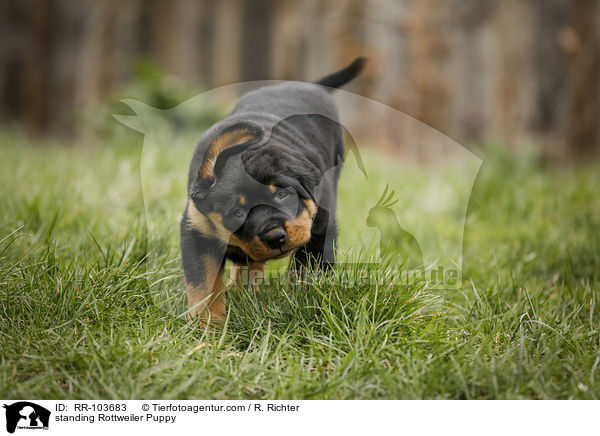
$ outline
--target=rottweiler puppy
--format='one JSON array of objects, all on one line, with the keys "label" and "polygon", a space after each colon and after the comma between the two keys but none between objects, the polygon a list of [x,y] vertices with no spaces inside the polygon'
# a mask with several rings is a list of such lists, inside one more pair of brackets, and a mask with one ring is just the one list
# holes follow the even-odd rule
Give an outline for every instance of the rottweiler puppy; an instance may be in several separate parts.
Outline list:
[{"label": "rottweiler puppy", "polygon": [[228,258],[236,265],[234,272],[242,266],[261,273],[267,260],[293,255],[293,268],[317,267],[326,270],[334,263],[334,248],[337,231],[335,221],[337,184],[345,151],[343,130],[330,92],[350,81],[359,74],[366,61],[359,57],[350,65],[313,83],[291,82],[261,88],[244,95],[226,118],[213,126],[202,136],[193,154],[188,175],[188,199],[181,223],[180,238],[183,266],[191,316],[199,315],[213,321],[223,320],[226,316],[223,276],[225,262]]}]

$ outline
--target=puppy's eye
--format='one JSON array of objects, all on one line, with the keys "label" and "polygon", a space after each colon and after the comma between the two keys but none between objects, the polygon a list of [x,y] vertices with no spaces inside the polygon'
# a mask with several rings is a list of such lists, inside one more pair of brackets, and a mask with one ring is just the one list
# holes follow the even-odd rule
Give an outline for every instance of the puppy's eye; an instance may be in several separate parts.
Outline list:
[{"label": "puppy's eye", "polygon": [[282,200],[286,198],[290,195],[289,191],[285,190],[278,190],[275,195],[275,199],[280,200]]},{"label": "puppy's eye", "polygon": [[245,215],[245,210],[241,208],[237,208],[231,213],[232,215],[233,216],[237,218],[243,218]]}]

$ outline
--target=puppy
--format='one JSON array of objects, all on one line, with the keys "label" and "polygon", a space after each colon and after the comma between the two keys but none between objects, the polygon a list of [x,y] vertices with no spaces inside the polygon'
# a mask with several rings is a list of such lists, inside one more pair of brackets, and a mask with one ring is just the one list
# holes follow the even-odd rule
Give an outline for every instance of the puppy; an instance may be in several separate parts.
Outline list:
[{"label": "puppy", "polygon": [[337,231],[335,221],[337,185],[344,154],[343,130],[339,123],[337,110],[330,95],[331,91],[356,77],[364,67],[365,59],[359,57],[350,65],[313,83],[290,82],[258,89],[243,96],[228,117],[211,127],[201,138],[194,152],[188,173],[188,199],[181,223],[180,238],[183,266],[191,316],[201,315],[205,319],[217,321],[226,318],[223,277],[225,262],[229,258],[237,267],[246,266],[252,271],[262,271],[267,260],[293,255],[293,268],[317,267],[327,270],[334,262],[334,248]]}]

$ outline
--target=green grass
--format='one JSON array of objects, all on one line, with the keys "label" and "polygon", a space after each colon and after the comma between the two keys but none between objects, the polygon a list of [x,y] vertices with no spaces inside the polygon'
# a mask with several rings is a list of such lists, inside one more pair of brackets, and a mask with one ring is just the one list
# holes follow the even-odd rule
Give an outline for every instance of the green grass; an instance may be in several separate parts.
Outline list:
[{"label": "green grass", "polygon": [[[486,151],[469,206],[465,235],[463,282],[459,290],[440,291],[425,281],[394,287],[370,284],[343,286],[338,277],[304,286],[265,286],[258,295],[242,288],[228,296],[229,322],[223,331],[205,331],[197,323],[169,314],[156,305],[149,289],[181,285],[176,219],[183,209],[188,153],[167,153],[157,160],[161,168],[148,167],[140,174],[141,136],[124,130],[109,141],[84,147],[78,144],[32,143],[22,137],[5,134],[0,138],[2,202],[0,222],[0,398],[242,398],[407,399],[600,398],[600,308],[598,303],[600,260],[600,174],[592,163],[556,168],[545,165],[533,155],[511,156],[497,150]],[[356,184],[348,171],[340,185],[341,244],[351,249],[355,216],[352,203],[374,204],[366,183]],[[395,177],[394,166],[379,166],[377,181]],[[365,153],[371,167],[388,158],[372,153]],[[361,266],[347,266],[343,272],[352,277],[361,275]],[[406,186],[406,196],[418,185],[420,168],[414,167],[414,186]],[[148,202],[146,212],[142,198],[142,182]]]}]

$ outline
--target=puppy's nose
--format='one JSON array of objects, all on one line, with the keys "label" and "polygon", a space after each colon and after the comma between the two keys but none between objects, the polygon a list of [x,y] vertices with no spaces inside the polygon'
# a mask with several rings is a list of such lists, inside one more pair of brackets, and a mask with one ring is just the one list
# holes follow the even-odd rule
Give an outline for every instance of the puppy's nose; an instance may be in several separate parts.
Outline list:
[{"label": "puppy's nose", "polygon": [[263,239],[267,246],[272,249],[278,249],[282,247],[286,243],[287,239],[287,233],[282,227],[278,227],[271,230],[264,234]]}]

